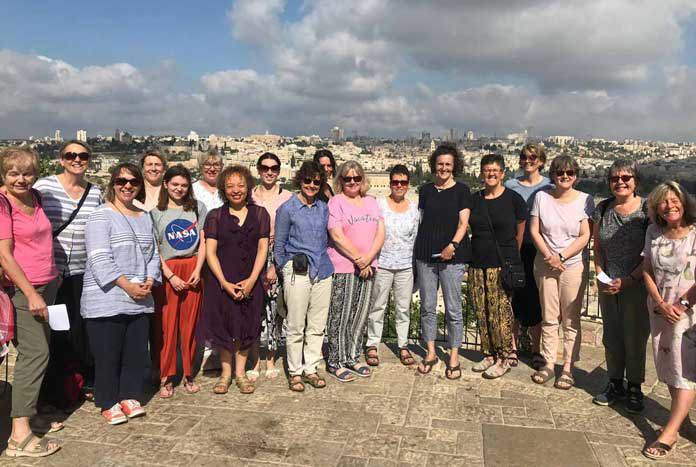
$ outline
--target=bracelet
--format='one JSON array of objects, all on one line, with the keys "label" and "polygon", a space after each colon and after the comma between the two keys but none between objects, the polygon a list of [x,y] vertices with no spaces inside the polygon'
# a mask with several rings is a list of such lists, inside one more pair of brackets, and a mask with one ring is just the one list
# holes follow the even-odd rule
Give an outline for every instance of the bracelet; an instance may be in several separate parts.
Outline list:
[{"label": "bracelet", "polygon": [[174,278],[175,274],[173,273],[168,277],[166,277],[167,281],[170,281],[173,276]]}]

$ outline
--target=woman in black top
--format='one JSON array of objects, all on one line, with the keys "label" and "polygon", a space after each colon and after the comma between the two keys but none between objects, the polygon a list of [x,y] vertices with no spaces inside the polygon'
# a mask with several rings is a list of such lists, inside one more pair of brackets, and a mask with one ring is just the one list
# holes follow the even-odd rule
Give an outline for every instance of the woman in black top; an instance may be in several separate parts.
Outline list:
[{"label": "woman in black top", "polygon": [[465,235],[470,211],[471,195],[468,186],[455,180],[463,171],[463,160],[456,146],[448,143],[439,145],[430,157],[430,168],[435,177],[435,182],[424,185],[419,192],[419,207],[421,218],[415,245],[415,256],[421,303],[421,322],[423,339],[427,345],[427,354],[417,369],[421,374],[428,374],[438,361],[435,351],[435,340],[437,332],[437,314],[436,310],[438,285],[442,286],[446,314],[448,347],[451,349],[445,375],[449,379],[457,379],[461,377],[458,349],[462,345],[463,327],[461,286],[466,263],[470,258],[470,249],[468,239]]},{"label": "woman in black top", "polygon": [[320,149],[315,152],[313,159],[324,171],[326,175],[326,179],[317,195],[317,199],[328,203],[329,199],[335,195],[331,187],[331,186],[336,170],[336,165],[335,158],[329,149]]},{"label": "woman in black top", "polygon": [[508,358],[513,351],[513,335],[512,331],[513,315],[511,302],[512,294],[503,287],[501,279],[501,257],[521,265],[519,250],[523,241],[526,219],[526,203],[519,194],[502,186],[505,168],[503,156],[490,154],[483,157],[481,161],[481,177],[485,188],[473,196],[469,223],[472,233],[472,258],[469,273],[469,292],[479,323],[482,351],[485,357],[482,361],[473,366],[472,371],[483,372],[483,377],[490,379],[501,377],[509,371],[511,365],[516,365],[516,359]]}]

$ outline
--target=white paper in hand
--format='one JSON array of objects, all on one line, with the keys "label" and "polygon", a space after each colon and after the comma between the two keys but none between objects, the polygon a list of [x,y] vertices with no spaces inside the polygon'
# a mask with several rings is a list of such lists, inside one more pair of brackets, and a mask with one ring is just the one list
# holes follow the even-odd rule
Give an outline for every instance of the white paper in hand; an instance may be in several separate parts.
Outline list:
[{"label": "white paper in hand", "polygon": [[601,273],[597,275],[597,280],[604,284],[609,285],[612,283],[613,279],[609,276],[603,271]]},{"label": "white paper in hand", "polygon": [[49,324],[50,328],[55,331],[66,331],[70,329],[69,324],[69,320],[67,312],[67,309],[65,304],[58,305],[48,306]]}]

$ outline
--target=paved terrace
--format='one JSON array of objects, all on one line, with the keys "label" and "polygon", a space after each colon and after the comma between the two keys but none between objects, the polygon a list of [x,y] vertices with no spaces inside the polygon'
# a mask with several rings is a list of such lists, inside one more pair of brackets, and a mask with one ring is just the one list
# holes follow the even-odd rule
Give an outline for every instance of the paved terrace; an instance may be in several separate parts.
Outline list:
[{"label": "paved terrace", "polygon": [[[93,404],[85,404],[65,419],[66,428],[56,435],[63,441],[63,450],[45,460],[0,458],[0,465],[116,466],[182,465],[243,466],[309,465],[316,466],[429,466],[455,465],[478,466],[591,466],[654,465],[640,454],[645,439],[654,439],[654,430],[667,420],[669,399],[665,387],[655,384],[653,361],[648,362],[646,413],[637,417],[619,409],[593,406],[591,397],[605,382],[602,347],[584,346],[575,389],[566,392],[533,384],[529,376],[532,370],[524,363],[500,380],[488,381],[466,370],[461,381],[446,381],[442,362],[427,377],[401,365],[392,351],[382,348],[382,364],[370,378],[343,385],[330,378],[326,390],[309,388],[302,394],[290,393],[283,377],[270,381],[262,379],[255,395],[241,396],[233,386],[227,396],[215,396],[211,391],[217,375],[211,374],[198,378],[204,389],[195,396],[179,391],[167,402],[155,397],[147,402],[147,416],[113,428],[105,424]],[[696,465],[696,429],[687,422],[679,448],[668,460],[671,464]],[[3,395],[1,449],[8,435],[7,394]],[[479,358],[474,352],[462,351],[464,368]]]}]

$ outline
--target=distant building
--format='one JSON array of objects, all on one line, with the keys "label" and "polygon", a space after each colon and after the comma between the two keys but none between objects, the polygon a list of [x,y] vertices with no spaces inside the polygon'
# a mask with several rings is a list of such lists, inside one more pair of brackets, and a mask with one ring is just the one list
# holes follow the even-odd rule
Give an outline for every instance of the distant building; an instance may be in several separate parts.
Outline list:
[{"label": "distant building", "polygon": [[54,137],[54,141],[57,142],[62,142],[63,140],[61,136],[61,130],[55,130]]},{"label": "distant building", "polygon": [[431,136],[430,132],[422,132],[421,135],[421,140],[422,142],[426,142],[431,140]]},{"label": "distant building", "polygon": [[454,128],[450,128],[446,139],[450,142],[456,142],[457,138],[457,133],[455,129]]},{"label": "distant building", "polygon": [[83,129],[79,129],[76,133],[76,139],[79,141],[83,142],[87,142],[87,131]]},{"label": "distant building", "polygon": [[336,126],[331,129],[331,137],[332,141],[337,142],[343,141],[344,139],[344,131],[341,127]]},{"label": "distant building", "polygon": [[473,141],[475,138],[475,136],[473,131],[469,130],[467,133],[466,138],[469,141]]},{"label": "distant building", "polygon": [[114,141],[121,142],[122,137],[123,133],[121,130],[117,128],[114,133],[114,138],[113,136]]},{"label": "distant building", "polygon": [[556,144],[560,146],[565,146],[569,144],[571,144],[575,141],[575,137],[571,136],[552,136],[548,138],[548,139]]},{"label": "distant building", "polygon": [[199,139],[199,135],[195,131],[191,130],[187,138],[189,142],[189,143],[194,142],[194,143],[198,143]]}]

